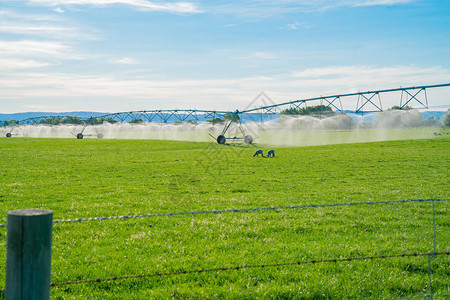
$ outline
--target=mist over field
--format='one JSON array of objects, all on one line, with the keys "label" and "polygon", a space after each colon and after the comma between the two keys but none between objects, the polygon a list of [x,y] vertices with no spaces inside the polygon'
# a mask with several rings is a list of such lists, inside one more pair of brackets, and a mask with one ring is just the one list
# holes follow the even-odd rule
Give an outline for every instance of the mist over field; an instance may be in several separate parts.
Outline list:
[{"label": "mist over field", "polygon": [[[252,121],[241,125],[246,135],[251,135],[257,144],[297,146],[336,144],[392,140],[429,138],[433,136],[437,127],[422,127],[422,114],[416,110],[404,111],[396,110],[376,113],[375,117],[371,115],[339,114],[329,117],[297,116],[282,116],[278,119],[261,122]],[[194,141],[214,141],[217,136],[221,134],[224,128],[223,124],[212,124],[207,122],[171,124],[144,122],[135,124],[129,123],[117,123],[113,124],[105,122],[99,125],[88,126],[80,125],[48,125],[44,124],[32,125],[24,125],[2,128],[2,134],[11,133],[12,137],[19,136],[37,138],[75,138],[78,133],[83,133],[84,138],[127,139],[144,139]],[[238,124],[233,123],[226,132],[227,142],[232,142],[233,137],[242,138],[242,133]]]}]

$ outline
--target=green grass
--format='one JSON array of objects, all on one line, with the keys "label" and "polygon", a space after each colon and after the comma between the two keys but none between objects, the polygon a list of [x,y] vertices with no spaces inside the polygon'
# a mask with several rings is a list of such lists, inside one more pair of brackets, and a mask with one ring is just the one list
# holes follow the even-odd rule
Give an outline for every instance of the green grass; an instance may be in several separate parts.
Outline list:
[{"label": "green grass", "polygon": [[[445,136],[426,140],[414,140],[306,147],[276,148],[277,158],[253,158],[254,146],[143,140],[97,140],[0,138],[0,222],[5,224],[7,211],[23,208],[41,208],[54,210],[54,219],[62,219],[235,208],[429,198],[449,198],[449,138]],[[406,203],[235,213],[195,215],[55,224],[53,228],[52,282],[57,282],[185,270],[323,259],[422,252],[426,253],[433,250],[432,203]],[[366,261],[358,261],[181,275],[64,286],[51,288],[52,298],[107,298],[111,299],[162,298],[237,298],[242,299],[265,298],[287,299],[348,298],[393,298],[426,295],[429,291],[428,262],[426,256]],[[450,251],[450,202],[437,202],[436,207],[437,252]],[[432,261],[432,280],[434,294],[450,294],[448,256],[440,256]],[[6,229],[2,228],[0,240],[0,255],[6,258]],[[5,270],[5,258],[0,263],[0,269]],[[0,275],[0,282],[4,282],[4,270]]]}]

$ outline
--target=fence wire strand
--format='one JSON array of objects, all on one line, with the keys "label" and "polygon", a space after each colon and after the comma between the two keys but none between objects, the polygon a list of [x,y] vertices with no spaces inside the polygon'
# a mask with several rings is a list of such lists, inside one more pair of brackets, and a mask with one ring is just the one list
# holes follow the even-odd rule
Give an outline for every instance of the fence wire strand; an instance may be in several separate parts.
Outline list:
[{"label": "fence wire strand", "polygon": [[[173,212],[149,214],[132,215],[112,216],[84,218],[53,220],[53,223],[71,223],[75,222],[98,221],[106,220],[127,219],[154,217],[164,217],[186,215],[209,214],[238,213],[244,212],[277,210],[292,209],[320,208],[327,207],[353,206],[362,205],[392,204],[398,203],[419,202],[438,202],[449,201],[450,199],[406,199],[402,200],[375,201],[357,202],[338,203],[326,204],[310,204],[302,205],[280,206],[245,208],[238,208],[218,210],[195,211],[181,212]],[[0,225],[0,227],[7,227],[6,223]]]},{"label": "fence wire strand", "polygon": [[[184,270],[173,272],[162,272],[147,274],[143,274],[123,276],[112,277],[73,281],[51,283],[50,286],[52,287],[81,284],[90,283],[96,283],[132,279],[167,276],[181,275],[185,274],[202,273],[226,271],[247,269],[256,268],[264,268],[288,266],[313,264],[324,263],[334,263],[354,261],[362,261],[378,259],[400,258],[409,257],[423,257],[425,256],[430,257],[430,255],[436,256],[445,255],[450,255],[450,252],[435,252],[433,253],[407,253],[392,255],[384,255],[360,257],[340,258],[317,260],[313,260],[267,264],[251,265],[235,266],[227,267],[225,266],[216,268],[193,270]],[[435,297],[448,296],[446,295],[432,295]],[[0,293],[5,292],[5,289],[0,289]],[[401,299],[413,299],[411,298],[398,298]]]},{"label": "fence wire strand", "polygon": [[313,260],[267,264],[251,265],[235,266],[227,267],[225,266],[216,268],[193,270],[184,270],[172,272],[162,272],[147,274],[134,275],[92,279],[75,281],[70,281],[54,283],[50,283],[52,287],[58,286],[78,284],[89,283],[95,283],[120,280],[142,278],[164,276],[169,276],[187,274],[200,273],[215,272],[246,269],[257,268],[265,268],[286,266],[301,265],[323,263],[335,263],[353,261],[361,261],[379,259],[381,259],[411,257],[418,257],[434,255],[450,255],[450,252],[441,252],[437,253],[417,253],[389,255],[370,256],[362,257],[340,258],[317,260]]},{"label": "fence wire strand", "polygon": [[399,300],[416,299],[425,299],[442,298],[440,297],[446,298],[450,297],[450,294],[442,294],[438,295],[433,295],[433,297],[430,297],[430,295],[425,295],[410,297],[391,298],[383,298],[380,300]]}]

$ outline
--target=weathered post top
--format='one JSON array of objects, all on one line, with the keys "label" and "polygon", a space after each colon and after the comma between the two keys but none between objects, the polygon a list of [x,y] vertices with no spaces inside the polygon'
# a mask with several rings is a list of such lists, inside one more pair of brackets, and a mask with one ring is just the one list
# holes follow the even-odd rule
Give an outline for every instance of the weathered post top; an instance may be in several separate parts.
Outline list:
[{"label": "weathered post top", "polygon": [[54,213],[50,210],[40,209],[20,209],[16,210],[13,210],[8,212],[8,215],[19,216],[37,216],[53,214]]}]

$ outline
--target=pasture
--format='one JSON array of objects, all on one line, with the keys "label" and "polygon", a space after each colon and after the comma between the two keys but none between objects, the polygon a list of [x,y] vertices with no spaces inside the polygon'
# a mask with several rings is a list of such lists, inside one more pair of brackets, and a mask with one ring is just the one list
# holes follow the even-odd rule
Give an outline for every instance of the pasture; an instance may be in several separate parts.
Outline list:
[{"label": "pasture", "polygon": [[[253,152],[260,147],[266,154],[270,147],[245,145],[217,145],[212,143],[141,140],[56,139],[4,138],[0,139],[0,222],[5,224],[7,211],[23,208],[53,209],[55,220],[66,219],[176,212],[234,209],[260,207],[414,199],[450,199],[449,176],[449,136],[441,136],[428,139],[302,147],[276,147],[276,158],[253,158]],[[238,266],[413,253],[427,253],[433,250],[433,214],[431,201],[390,204],[304,208],[210,214],[183,215],[64,223],[53,225],[52,282],[58,282]],[[58,286],[51,289],[52,299],[106,298],[111,299],[162,298],[273,298],[277,299],[358,298],[394,298],[424,296],[430,292],[428,257],[424,256],[232,270]],[[435,202],[436,240],[437,252],[450,252],[450,202]],[[443,255],[431,260],[433,294],[450,294],[449,267],[450,257]],[[0,281],[3,288],[5,278],[6,228],[0,228]]]}]

